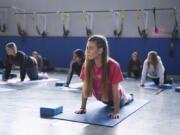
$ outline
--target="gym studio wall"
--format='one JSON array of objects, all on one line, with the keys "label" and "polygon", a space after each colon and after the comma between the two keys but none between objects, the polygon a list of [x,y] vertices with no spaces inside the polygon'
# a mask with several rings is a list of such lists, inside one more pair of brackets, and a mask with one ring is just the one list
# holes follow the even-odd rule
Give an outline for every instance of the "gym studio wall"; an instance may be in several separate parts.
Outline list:
[{"label": "gym studio wall", "polygon": [[[108,37],[109,43],[110,52],[110,56],[117,60],[120,64],[123,71],[126,71],[127,63],[133,51],[138,50],[140,53],[140,57],[142,61],[146,58],[147,52],[151,50],[156,50],[160,55],[167,70],[168,74],[175,74],[180,75],[180,63],[179,65],[180,59],[179,53],[180,49],[180,43],[179,38],[174,44],[174,56],[169,56],[170,46],[171,42],[171,38],[170,31],[171,33],[175,23],[174,18],[173,12],[168,10],[169,11],[156,11],[156,22],[158,28],[164,28],[164,34],[161,36],[152,36],[152,30],[154,27],[153,11],[148,13],[148,38],[146,39],[141,38],[138,32],[137,25],[137,19],[136,12],[125,12],[123,31],[120,37],[114,37],[113,31],[117,27],[113,18],[112,12],[102,13],[93,13],[93,34],[102,34]],[[47,37],[43,38],[37,34],[34,21],[34,15],[26,15],[25,28],[27,32],[27,36],[23,42],[21,41],[21,37],[18,35],[16,15],[14,14],[15,10],[10,8],[9,12],[7,26],[8,24],[7,32],[0,32],[0,56],[5,60],[5,52],[4,47],[7,42],[14,41],[17,45],[19,49],[25,52],[30,56],[32,51],[36,50],[43,56],[49,59],[51,65],[58,67],[68,67],[70,62],[72,58],[72,53],[74,49],[79,48],[85,49],[86,44],[87,40],[86,29],[84,14],[80,13],[74,14],[70,14],[70,24],[69,28],[70,30],[69,37],[62,37],[63,34],[62,19],[61,15],[55,14],[46,14],[46,25]],[[148,1],[140,0],[134,0],[133,3],[129,0],[115,0],[111,1],[105,0],[93,0],[89,1],[85,0],[76,0],[76,3],[72,0],[56,0],[50,1],[46,0],[42,0],[22,1],[17,0],[8,2],[0,1],[1,6],[17,7],[16,9],[19,13],[21,9],[25,9],[25,12],[34,12],[63,11],[106,10],[138,9],[152,9],[153,7],[160,8],[168,7],[168,8],[177,7],[177,19],[179,18],[179,7],[175,6],[180,4],[178,0],[170,1],[172,0],[158,0],[160,1],[152,0]],[[140,25],[142,28],[143,23],[142,19],[140,14]]]}]

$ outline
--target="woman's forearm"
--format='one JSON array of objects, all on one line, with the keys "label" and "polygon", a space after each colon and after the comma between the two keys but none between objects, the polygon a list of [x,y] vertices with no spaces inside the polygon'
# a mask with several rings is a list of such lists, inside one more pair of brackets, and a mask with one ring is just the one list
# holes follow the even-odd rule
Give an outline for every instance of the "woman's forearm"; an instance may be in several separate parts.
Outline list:
[{"label": "woman's forearm", "polygon": [[113,84],[113,95],[114,109],[114,113],[119,113],[120,99],[118,92],[118,84]]},{"label": "woman's forearm", "polygon": [[84,97],[82,93],[82,100],[81,109],[86,109],[87,98]]}]

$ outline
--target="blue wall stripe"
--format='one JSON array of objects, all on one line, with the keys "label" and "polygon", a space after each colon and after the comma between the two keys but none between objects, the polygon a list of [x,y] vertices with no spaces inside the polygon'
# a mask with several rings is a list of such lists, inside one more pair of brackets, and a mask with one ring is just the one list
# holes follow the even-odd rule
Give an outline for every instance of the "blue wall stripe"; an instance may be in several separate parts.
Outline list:
[{"label": "blue wall stripe", "polygon": [[[168,74],[179,75],[180,75],[180,39],[179,39],[175,42],[174,47],[175,56],[171,57],[169,55],[171,39],[169,38],[150,38],[146,39],[138,38],[108,38],[110,52],[110,56],[119,62],[121,67],[122,71],[126,71],[127,64],[132,52],[136,51],[136,50],[140,52],[140,57],[143,62],[146,57],[148,52],[148,51],[153,50],[157,51],[162,59],[164,65]],[[52,66],[61,67],[68,67],[73,55],[72,53],[74,49],[80,48],[84,50],[85,50],[86,45],[87,41],[87,37],[69,37],[65,38],[61,37],[48,37],[44,38],[40,37],[27,37],[24,42],[25,43],[22,42],[20,37],[18,36],[1,36],[0,39],[0,52],[1,50],[0,57],[4,60],[6,56],[6,55],[4,47],[8,42],[15,42],[17,45],[18,49],[24,51],[26,54],[31,55],[33,50],[34,51],[38,51],[42,56],[48,58]]]}]

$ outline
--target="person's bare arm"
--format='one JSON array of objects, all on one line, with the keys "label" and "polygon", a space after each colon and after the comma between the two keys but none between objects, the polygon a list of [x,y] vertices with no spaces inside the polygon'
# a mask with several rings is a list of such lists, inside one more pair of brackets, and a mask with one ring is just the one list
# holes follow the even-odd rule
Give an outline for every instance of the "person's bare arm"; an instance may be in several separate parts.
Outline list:
[{"label": "person's bare arm", "polygon": [[82,94],[82,99],[81,108],[78,110],[74,112],[77,114],[81,114],[86,113],[86,108],[87,98],[84,97],[83,92]]},{"label": "person's bare arm", "polygon": [[114,112],[109,114],[109,117],[112,118],[119,118],[120,113],[119,115],[120,98],[118,92],[118,84],[113,84],[112,86],[113,96],[114,110]]}]

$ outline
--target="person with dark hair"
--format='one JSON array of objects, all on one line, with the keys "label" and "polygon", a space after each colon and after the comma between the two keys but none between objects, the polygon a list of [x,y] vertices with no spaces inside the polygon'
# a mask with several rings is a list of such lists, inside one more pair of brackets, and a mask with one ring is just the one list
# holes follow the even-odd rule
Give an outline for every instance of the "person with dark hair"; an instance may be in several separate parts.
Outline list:
[{"label": "person with dark hair", "polygon": [[38,64],[38,68],[39,72],[42,72],[43,68],[43,59],[39,54],[37,51],[33,51],[32,55],[36,60]]},{"label": "person with dark hair", "polygon": [[116,61],[109,57],[108,43],[106,38],[104,36],[100,35],[92,35],[88,40],[86,47],[86,57],[84,65],[83,65],[80,77],[83,81],[82,100],[81,106],[79,110],[75,111],[75,113],[80,114],[86,113],[86,105],[88,97],[92,96],[92,94],[94,95],[96,99],[104,103],[109,106],[114,106],[114,111],[109,114],[110,119],[111,118],[119,118],[119,108],[126,104],[127,104],[133,100],[133,95],[127,94],[125,92],[122,88],[123,87],[119,87],[119,83],[124,80],[123,79],[122,73],[119,65]]},{"label": "person with dark hair", "polygon": [[140,52],[136,51],[131,55],[131,57],[128,63],[127,72],[128,77],[132,77],[139,78],[141,76],[142,68],[142,63],[140,59],[139,58],[139,53]]},{"label": "person with dark hair", "polygon": [[146,75],[147,76],[153,80],[156,85],[160,88],[163,83],[172,83],[172,80],[167,80],[166,75],[165,69],[160,57],[156,51],[152,51],[148,52],[148,54],[147,58],[144,62],[143,67],[141,79],[141,84],[139,84],[143,87],[144,87],[144,83],[146,79]]},{"label": "person with dark hair", "polygon": [[50,64],[48,60],[48,59],[45,58],[40,55],[39,54],[37,51],[33,51],[32,55],[36,60],[38,64],[38,68],[39,72],[48,72],[53,70],[54,68],[50,66]]},{"label": "person with dark hair", "polygon": [[69,68],[68,76],[66,82],[65,87],[68,87],[71,81],[73,74],[78,74],[76,75],[80,76],[81,69],[85,59],[84,51],[80,49],[76,49],[73,53],[73,59],[70,65],[70,70]]},{"label": "person with dark hair", "polygon": [[4,81],[8,80],[9,78],[12,67],[13,64],[17,66],[20,66],[20,77],[21,81],[24,81],[26,73],[30,79],[31,80],[37,80],[39,79],[38,74],[38,67],[36,59],[30,56],[27,56],[24,52],[20,51],[18,51],[15,43],[13,42],[9,42],[11,43],[8,43],[5,47],[7,53],[6,64],[5,80]]}]

